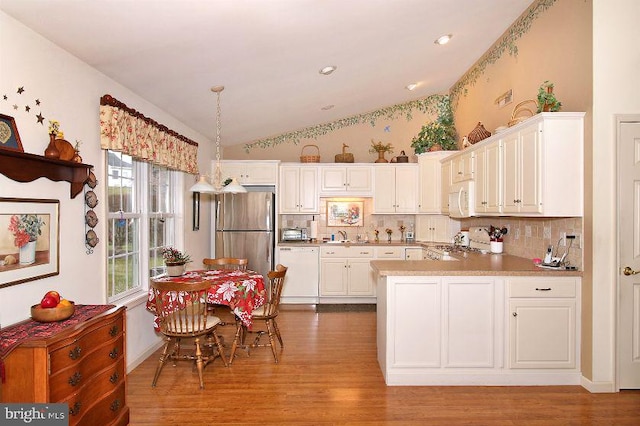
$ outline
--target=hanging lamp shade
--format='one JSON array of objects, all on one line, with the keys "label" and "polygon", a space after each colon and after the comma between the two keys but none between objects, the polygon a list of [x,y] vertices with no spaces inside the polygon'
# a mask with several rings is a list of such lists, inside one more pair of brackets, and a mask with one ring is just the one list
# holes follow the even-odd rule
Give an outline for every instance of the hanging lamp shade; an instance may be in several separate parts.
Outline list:
[{"label": "hanging lamp shade", "polygon": [[223,188],[223,192],[228,193],[245,193],[247,192],[246,188],[237,182],[236,178],[232,178],[232,181],[227,185]]},{"label": "hanging lamp shade", "polygon": [[215,189],[212,185],[208,183],[205,176],[200,176],[200,177],[197,183],[192,186],[189,190],[190,192],[209,193],[214,193]]}]

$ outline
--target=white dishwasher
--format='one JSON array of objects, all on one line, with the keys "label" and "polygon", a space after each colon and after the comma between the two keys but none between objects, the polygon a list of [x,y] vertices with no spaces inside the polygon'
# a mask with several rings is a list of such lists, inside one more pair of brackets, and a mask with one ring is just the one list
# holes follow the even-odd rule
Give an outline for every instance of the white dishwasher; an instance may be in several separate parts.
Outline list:
[{"label": "white dishwasher", "polygon": [[319,247],[299,247],[291,246],[278,247],[278,263],[288,267],[284,283],[283,291],[281,297],[281,303],[298,304],[317,304],[319,296]]}]

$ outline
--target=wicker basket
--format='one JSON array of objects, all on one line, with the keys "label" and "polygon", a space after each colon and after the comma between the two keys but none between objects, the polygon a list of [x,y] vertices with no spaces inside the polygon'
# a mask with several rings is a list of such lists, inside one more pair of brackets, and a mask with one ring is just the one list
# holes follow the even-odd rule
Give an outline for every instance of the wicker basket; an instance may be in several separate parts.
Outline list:
[{"label": "wicker basket", "polygon": [[343,144],[342,150],[342,154],[336,154],[335,157],[335,162],[338,163],[354,163],[354,155],[351,153],[347,153],[345,149],[349,146],[345,144]]},{"label": "wicker basket", "polygon": [[472,144],[479,142],[491,136],[491,133],[485,129],[481,122],[478,122],[477,126],[468,134],[468,141]]},{"label": "wicker basket", "polygon": [[[516,105],[512,113],[511,119],[508,123],[508,127],[511,127],[533,116],[537,110],[538,105],[535,100],[530,99],[521,102]],[[532,110],[526,106],[528,106],[535,108]]]},{"label": "wicker basket", "polygon": [[[319,163],[320,161],[319,149],[317,145],[315,145],[309,144],[302,147],[300,158],[300,162],[305,163]],[[309,147],[314,148],[315,148],[316,152],[316,155],[305,155],[305,149]]]}]

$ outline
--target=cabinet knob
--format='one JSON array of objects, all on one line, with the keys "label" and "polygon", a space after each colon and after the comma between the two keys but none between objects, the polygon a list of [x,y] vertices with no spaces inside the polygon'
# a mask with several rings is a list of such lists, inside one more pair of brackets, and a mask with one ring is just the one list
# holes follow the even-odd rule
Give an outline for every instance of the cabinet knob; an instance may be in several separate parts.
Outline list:
[{"label": "cabinet knob", "polygon": [[82,378],[82,374],[79,372],[75,372],[69,379],[68,381],[69,385],[74,386],[75,386],[80,382]]},{"label": "cabinet knob", "polygon": [[513,317],[517,317],[517,312],[513,312],[512,315]]},{"label": "cabinet knob", "polygon": [[109,357],[112,359],[116,359],[118,356],[118,350],[119,349],[115,348],[109,353]]},{"label": "cabinet knob", "polygon": [[69,408],[69,414],[73,416],[78,415],[80,411],[82,404],[79,402],[75,402],[73,406]]},{"label": "cabinet knob", "polygon": [[111,337],[115,337],[118,333],[118,327],[115,325],[110,328],[109,333]]},{"label": "cabinet knob", "polygon": [[74,349],[69,352],[69,357],[73,360],[75,360],[79,358],[81,354],[82,350],[81,347],[77,346]]}]

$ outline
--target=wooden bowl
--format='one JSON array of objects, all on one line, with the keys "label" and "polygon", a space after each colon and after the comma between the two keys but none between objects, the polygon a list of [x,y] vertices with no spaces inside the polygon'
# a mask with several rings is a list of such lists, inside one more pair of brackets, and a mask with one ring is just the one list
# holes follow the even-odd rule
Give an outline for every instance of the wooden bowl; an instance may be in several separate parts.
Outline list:
[{"label": "wooden bowl", "polygon": [[39,304],[31,306],[31,316],[33,320],[40,322],[53,322],[65,320],[72,316],[75,311],[75,304],[71,301],[71,305],[51,308],[42,308]]}]

